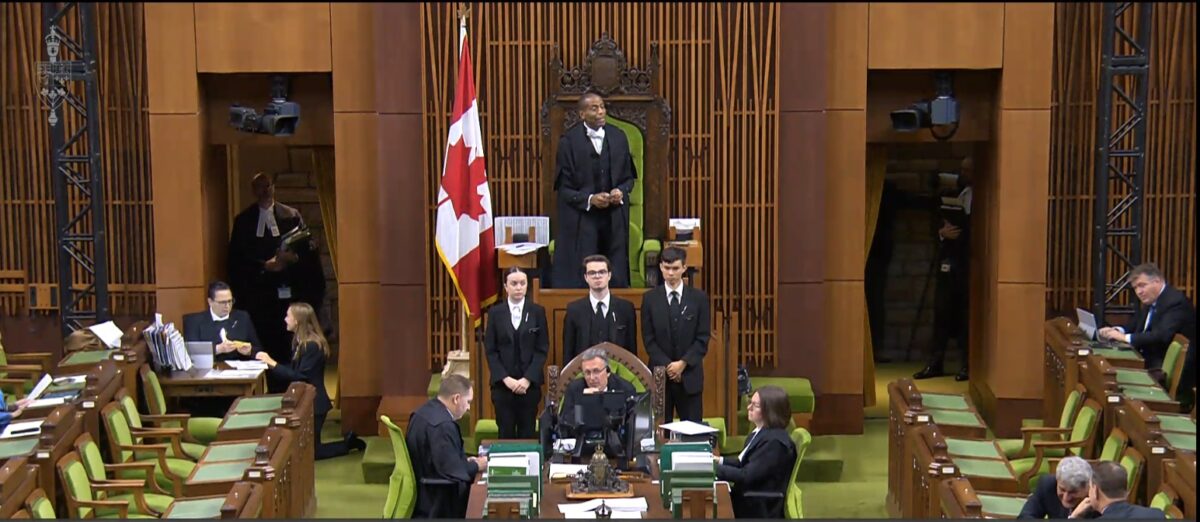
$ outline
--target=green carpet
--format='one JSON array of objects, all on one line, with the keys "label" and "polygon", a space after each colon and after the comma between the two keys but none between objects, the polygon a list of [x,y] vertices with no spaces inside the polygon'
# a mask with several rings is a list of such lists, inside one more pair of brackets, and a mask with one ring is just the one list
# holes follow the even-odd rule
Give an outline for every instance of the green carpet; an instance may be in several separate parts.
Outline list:
[{"label": "green carpet", "polygon": [[[388,488],[386,484],[364,484],[361,467],[362,453],[354,452],[349,455],[315,462],[317,504],[315,518],[379,518],[382,514]],[[331,411],[322,431],[324,440],[331,441],[341,437],[340,411]],[[377,437],[363,437],[368,441]]]}]

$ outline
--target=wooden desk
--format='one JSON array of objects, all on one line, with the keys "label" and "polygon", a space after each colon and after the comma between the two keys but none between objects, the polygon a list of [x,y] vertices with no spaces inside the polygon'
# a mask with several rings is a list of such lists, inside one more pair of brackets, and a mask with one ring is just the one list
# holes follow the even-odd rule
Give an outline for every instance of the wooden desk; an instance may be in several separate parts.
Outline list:
[{"label": "wooden desk", "polygon": [[1183,453],[1174,459],[1164,461],[1163,478],[1163,488],[1170,488],[1181,501],[1183,505],[1183,513],[1187,519],[1196,520],[1197,516],[1196,503],[1197,496],[1196,489],[1196,482],[1197,474],[1195,453]]},{"label": "wooden desk", "polygon": [[[284,428],[291,433],[293,450],[289,452],[290,456],[286,467],[291,471],[282,478],[287,479],[279,487],[290,488],[286,496],[292,500],[275,508],[272,499],[282,496],[272,491],[266,491],[263,510],[268,518],[278,512],[288,513],[283,518],[301,518],[310,516],[316,509],[314,452],[315,431],[313,404],[315,396],[315,388],[307,383],[293,382],[284,394],[238,398],[218,428],[217,441],[233,441],[264,438],[273,428]],[[246,470],[245,479],[261,481],[273,479],[278,463],[269,463],[271,471],[263,467],[269,464],[257,462]],[[262,476],[255,477],[256,472]]]},{"label": "wooden desk", "polygon": [[[254,461],[255,452],[261,440],[249,440],[245,441],[215,442],[209,445],[184,483],[184,496],[195,497],[209,495],[226,495],[235,483],[241,480],[246,470]],[[219,515],[219,505],[215,513]]]},{"label": "wooden desk", "polygon": [[[647,481],[630,483],[636,497],[645,497],[649,509],[641,514],[643,519],[674,519],[671,510],[663,507],[659,483]],[[564,519],[558,508],[559,504],[580,502],[566,499],[566,494],[569,484],[559,483],[552,483],[547,480],[543,485],[543,496],[540,502],[538,519]],[[466,518],[483,519],[483,511],[487,493],[487,485],[477,481],[471,486],[467,509]],[[719,484],[715,488],[717,507],[716,519],[735,519],[729,489]],[[548,474],[549,466],[544,466]],[[656,466],[651,467],[656,470]]]},{"label": "wooden desk", "polygon": [[163,514],[161,518],[166,519],[217,519],[221,518],[254,519],[258,518],[261,510],[262,499],[261,486],[247,482],[236,482],[226,494],[201,497],[176,499]]},{"label": "wooden desk", "polygon": [[[238,397],[258,395],[265,393],[266,389],[266,370],[259,373],[257,377],[249,378],[235,378],[209,377],[209,370],[193,369],[186,371],[173,371],[168,374],[159,373],[159,379],[164,396],[168,399],[183,397]],[[232,369],[225,362],[216,362],[213,368],[219,370],[227,370]]]},{"label": "wooden desk", "polygon": [[977,493],[967,478],[957,477],[941,480],[937,487],[937,499],[940,503],[942,518],[956,519],[981,518],[1013,519],[1018,515],[1028,496],[996,493]]},{"label": "wooden desk", "polygon": [[1107,360],[1111,366],[1121,368],[1144,369],[1144,359],[1135,351],[1127,351],[1103,349],[1094,351],[1088,344],[1081,331],[1072,320],[1063,317],[1059,317],[1047,321],[1044,328],[1045,340],[1043,374],[1044,387],[1043,418],[1047,425],[1053,425],[1060,415],[1066,396],[1080,381],[1080,367],[1086,357],[1095,354]]},{"label": "wooden desk", "polygon": [[941,497],[936,490],[940,482],[945,479],[960,477],[968,479],[974,488],[994,496],[1013,496],[1021,491],[1019,478],[994,440],[960,441],[983,446],[990,445],[991,454],[987,456],[985,451],[973,451],[973,456],[955,455],[952,446],[955,439],[947,440],[940,432],[938,424],[929,424],[912,428],[906,435],[906,453],[910,456],[909,465],[905,466],[901,486],[901,513],[904,518],[938,518],[942,509]]},{"label": "wooden desk", "polygon": [[1102,417],[1103,425],[1102,434],[1107,434],[1116,426],[1117,410],[1130,399],[1138,399],[1153,411],[1167,413],[1177,413],[1181,411],[1180,404],[1170,398],[1165,389],[1152,380],[1136,382],[1130,379],[1140,376],[1146,376],[1145,371],[1113,367],[1107,359],[1092,353],[1087,356],[1083,364],[1081,377],[1089,398],[1093,399],[1104,406]]},{"label": "wooden desk", "polygon": [[312,482],[312,474],[305,478],[299,468],[302,464],[296,433],[290,430],[272,427],[264,434],[264,438],[257,446],[254,458],[244,473],[244,480],[260,485],[262,489],[262,518],[302,518],[312,515],[304,512],[315,507],[315,501],[298,495],[307,494],[301,486],[304,481]]},{"label": "wooden desk", "polygon": [[1129,400],[1118,409],[1116,415],[1116,426],[1128,435],[1130,445],[1146,458],[1145,487],[1137,488],[1138,492],[1145,494],[1142,500],[1147,502],[1160,489],[1163,479],[1163,462],[1186,452],[1195,453],[1196,422],[1186,415],[1156,413],[1140,400]]},{"label": "wooden desk", "polygon": [[112,360],[121,371],[123,376],[123,386],[132,397],[138,397],[138,372],[140,367],[148,363],[149,359],[148,345],[141,332],[149,323],[140,320],[125,331],[119,348],[110,350],[97,350],[76,352],[63,357],[56,366],[62,371],[84,372],[93,365],[105,360]]},{"label": "wooden desk", "polygon": [[[103,360],[97,363],[83,367],[56,368],[49,374],[54,378],[78,375],[86,375],[85,387],[71,404],[84,413],[84,427],[94,440],[101,441],[102,422],[100,418],[100,410],[113,400],[118,390],[122,389],[124,382],[122,373],[116,362],[109,360]],[[39,408],[27,408],[22,418],[45,418],[58,406],[46,406]],[[57,473],[51,470],[51,475]]]},{"label": "wooden desk", "polygon": [[5,460],[0,468],[0,519],[12,519],[16,513],[23,509],[26,499],[39,487],[38,478],[38,465],[31,463],[24,455]]},{"label": "wooden desk", "polygon": [[60,502],[56,485],[56,476],[55,463],[62,457],[73,450],[73,443],[85,429],[84,413],[79,411],[75,405],[69,403],[55,407],[44,417],[32,414],[27,410],[15,421],[26,421],[44,418],[40,434],[33,436],[0,441],[0,451],[4,454],[0,461],[1,465],[21,459],[38,467],[38,478],[39,486],[59,510],[65,508],[65,502]]}]

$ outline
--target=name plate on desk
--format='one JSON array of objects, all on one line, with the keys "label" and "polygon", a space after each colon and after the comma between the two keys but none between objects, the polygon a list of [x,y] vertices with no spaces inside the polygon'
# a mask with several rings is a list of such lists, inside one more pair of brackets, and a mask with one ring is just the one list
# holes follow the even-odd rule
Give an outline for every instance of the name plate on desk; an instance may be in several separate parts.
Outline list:
[{"label": "name plate on desk", "polygon": [[1165,454],[1166,452],[1166,448],[1161,446],[1156,446],[1151,448],[1151,453],[1157,455]]},{"label": "name plate on desk", "polygon": [[85,409],[94,409],[96,405],[97,404],[93,401],[89,400],[82,402],[82,408]]},{"label": "name plate on desk", "polygon": [[921,415],[917,415],[916,420],[917,418],[917,422],[923,423],[927,423],[930,422],[930,416],[928,415],[923,414]]},{"label": "name plate on desk", "polygon": [[274,424],[282,426],[287,424],[287,418],[285,417],[275,417],[273,420]]},{"label": "name plate on desk", "polygon": [[1091,353],[1090,349],[1086,348],[1081,348],[1076,351],[1078,356],[1083,357],[1088,355]]},{"label": "name plate on desk", "polygon": [[114,353],[112,357],[113,361],[125,361],[126,359],[125,355],[118,353]]},{"label": "name plate on desk", "polygon": [[952,475],[955,471],[955,467],[953,466],[943,466],[945,467],[941,467],[941,474],[944,475]]},{"label": "name plate on desk", "polygon": [[262,477],[262,472],[257,470],[249,470],[247,473],[248,477],[254,479],[261,479]]},{"label": "name plate on desk", "polygon": [[1121,395],[1108,395],[1107,398],[1107,402],[1110,403],[1120,403],[1121,399]]},{"label": "name plate on desk", "polygon": [[40,460],[46,460],[50,458],[50,452],[46,451],[40,451],[36,452],[36,458]]}]

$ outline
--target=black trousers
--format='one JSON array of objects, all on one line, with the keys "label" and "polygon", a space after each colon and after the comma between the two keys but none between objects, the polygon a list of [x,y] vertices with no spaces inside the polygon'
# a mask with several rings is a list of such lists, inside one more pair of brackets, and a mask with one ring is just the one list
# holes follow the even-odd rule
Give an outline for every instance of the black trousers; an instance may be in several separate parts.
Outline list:
[{"label": "black trousers", "polygon": [[681,420],[689,420],[698,423],[702,421],[702,412],[703,408],[702,391],[694,394],[687,394],[682,383],[668,381],[666,388],[665,407],[665,418],[662,422],[670,422],[677,417]]},{"label": "black trousers", "polygon": [[943,366],[946,348],[950,338],[956,339],[956,347],[960,354],[963,368],[969,367],[968,336],[969,315],[968,311],[969,299],[968,279],[962,273],[938,271],[936,281],[935,312],[933,338],[928,365],[939,368]]},{"label": "black trousers", "polygon": [[349,453],[349,447],[344,439],[336,442],[328,443],[322,442],[321,435],[322,426],[327,414],[314,414],[314,441],[315,459],[319,460],[346,455]]},{"label": "black trousers", "polygon": [[538,412],[537,407],[541,397],[541,389],[533,384],[524,395],[515,394],[502,383],[493,384],[492,391],[492,401],[495,408],[495,415],[501,439],[538,439],[538,434],[535,428],[535,422]]}]

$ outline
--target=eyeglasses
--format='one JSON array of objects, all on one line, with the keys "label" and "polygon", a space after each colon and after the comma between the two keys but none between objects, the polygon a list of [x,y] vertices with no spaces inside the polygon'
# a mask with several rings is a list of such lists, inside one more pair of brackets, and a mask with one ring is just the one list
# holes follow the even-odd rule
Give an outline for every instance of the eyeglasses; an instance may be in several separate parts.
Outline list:
[{"label": "eyeglasses", "polygon": [[230,298],[232,299],[218,301],[214,300],[213,302],[218,305],[225,306],[231,306],[235,303],[235,299]]},{"label": "eyeglasses", "polygon": [[585,272],[585,276],[590,277],[601,277],[609,274],[609,270],[600,270],[596,271],[589,271]]}]

